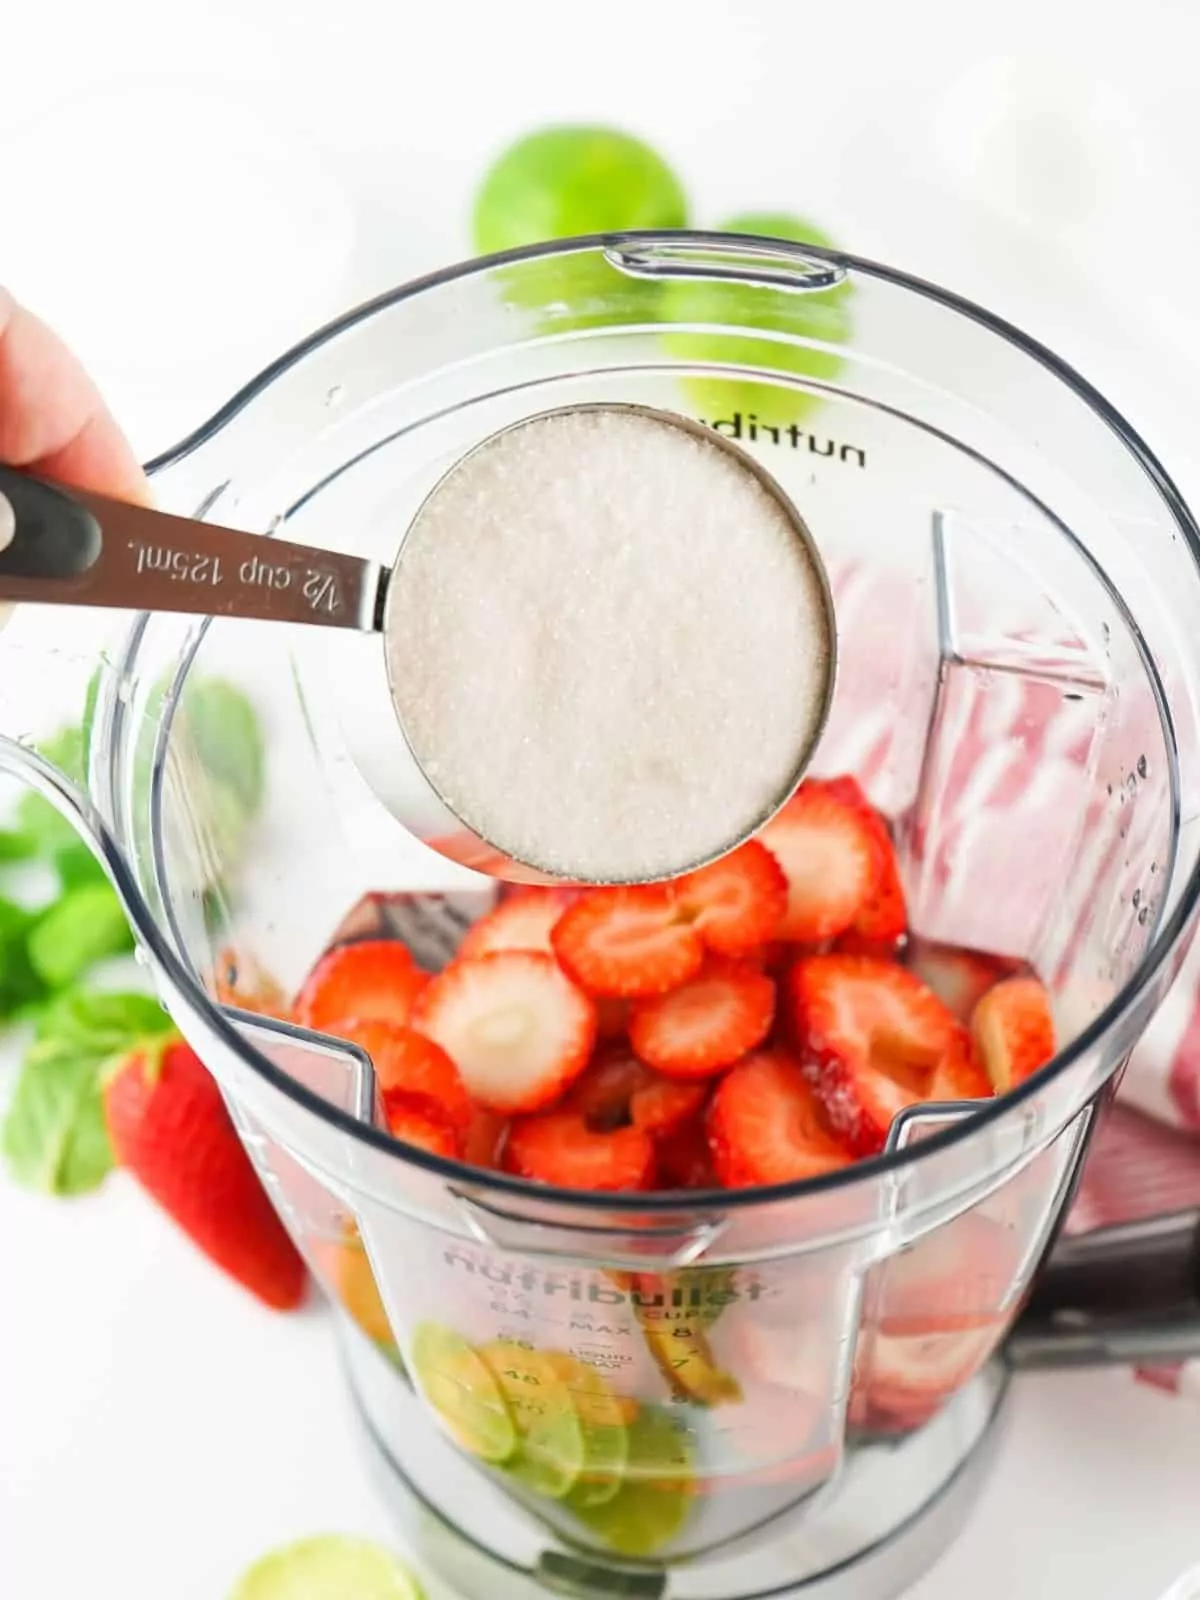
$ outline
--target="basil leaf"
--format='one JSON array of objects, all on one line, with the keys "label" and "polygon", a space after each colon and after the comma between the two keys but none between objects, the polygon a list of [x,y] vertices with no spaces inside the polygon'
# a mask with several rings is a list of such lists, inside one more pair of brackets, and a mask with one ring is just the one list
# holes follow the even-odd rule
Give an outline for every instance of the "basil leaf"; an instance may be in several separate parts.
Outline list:
[{"label": "basil leaf", "polygon": [[86,1090],[80,1097],[60,1158],[54,1192],[66,1196],[76,1196],[96,1190],[114,1167],[115,1160],[104,1114],[103,1086],[98,1074],[94,1074]]},{"label": "basil leaf", "polygon": [[111,886],[105,882],[82,887],[65,894],[44,913],[30,932],[27,941],[28,956],[35,970],[50,988],[61,988],[73,982],[96,961],[133,949],[133,938],[123,910]]}]

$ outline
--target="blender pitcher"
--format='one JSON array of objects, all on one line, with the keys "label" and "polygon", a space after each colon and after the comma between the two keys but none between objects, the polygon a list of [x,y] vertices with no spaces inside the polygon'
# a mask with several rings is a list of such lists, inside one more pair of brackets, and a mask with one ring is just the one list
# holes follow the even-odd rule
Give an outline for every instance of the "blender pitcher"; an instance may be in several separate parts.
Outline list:
[{"label": "blender pitcher", "polygon": [[[498,886],[414,843],[388,809],[376,639],[242,621],[154,615],[65,621],[48,656],[46,611],[22,607],[5,633],[2,765],[71,809],[106,859],[166,1006],[217,1078],[269,1193],[337,1310],[350,1384],[382,1480],[417,1547],[467,1593],[716,1600],[801,1593],[846,1599],[895,1595],[934,1559],[959,1524],[994,1436],[1011,1363],[1181,1355],[1196,1334],[1192,1218],[1052,1249],[1096,1118],[1184,956],[1195,920],[1200,794],[1200,535],[1161,466],[1109,405],[1051,353],[980,309],[890,269],[806,246],[686,233],[569,241],[459,266],[386,295],[315,335],[265,372],[153,470],[160,499],[189,516],[383,560],[446,467],[502,426],[556,406],[615,400],[679,411],[735,440],[771,472],[802,513],[829,570],[838,618],[840,674],[814,773],[856,775],[894,825],[914,936],[931,964],[962,946],[1034,967],[1052,992],[1060,1047],[1056,1061],[1015,1092],[986,1106],[918,1105],[895,1119],[884,1154],[823,1178],[771,1189],[599,1195],[553,1189],[402,1148],[377,1126],[371,1062],[359,1049],[227,1003],[221,953],[270,970],[291,992],[330,942],[387,933],[437,970]],[[180,711],[198,674],[242,684],[267,730],[266,800],[250,844],[234,864],[221,817],[206,805]],[[84,799],[16,739],[38,733],[99,660]],[[1137,1267],[1142,1328],[1113,1272]]]}]

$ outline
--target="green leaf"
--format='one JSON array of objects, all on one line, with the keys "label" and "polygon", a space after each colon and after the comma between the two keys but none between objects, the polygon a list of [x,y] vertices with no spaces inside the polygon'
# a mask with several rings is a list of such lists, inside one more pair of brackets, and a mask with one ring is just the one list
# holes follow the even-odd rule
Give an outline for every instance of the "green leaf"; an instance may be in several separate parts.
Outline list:
[{"label": "green leaf", "polygon": [[60,1195],[78,1195],[96,1188],[112,1168],[113,1156],[104,1120],[103,1089],[110,1070],[145,1043],[171,1031],[171,1019],[152,998],[137,993],[79,994],[66,995],[50,1005],[39,1019],[35,1041],[26,1054],[0,1138],[0,1144],[14,1180],[34,1189]]},{"label": "green leaf", "polygon": [[169,1015],[153,997],[135,992],[94,993],[71,991],[57,999],[41,1016],[37,1030],[37,1039],[55,1041],[84,1050],[89,1049],[106,1059],[128,1047],[129,1041],[152,1037],[171,1030],[173,1025]]},{"label": "green leaf", "polygon": [[104,869],[90,847],[77,837],[73,842],[56,851],[54,857],[54,865],[62,888],[64,892],[88,885],[109,882]]},{"label": "green leaf", "polygon": [[227,788],[240,803],[246,819],[252,817],[261,805],[264,785],[264,749],[258,719],[247,697],[229,682],[216,678],[199,678],[185,688],[180,705],[181,730],[193,745],[200,766],[214,782]]},{"label": "green leaf", "polygon": [[58,1192],[61,1172],[76,1121],[80,1118],[97,1076],[95,1059],[47,1042],[34,1046],[25,1058],[5,1120],[2,1139],[4,1154],[13,1179],[26,1187],[50,1193]]},{"label": "green leaf", "polygon": [[45,983],[32,964],[27,947],[27,939],[36,919],[35,915],[15,902],[0,897],[0,1018],[6,1019],[43,998],[46,991]]},{"label": "green leaf", "polygon": [[133,937],[121,905],[112,887],[105,882],[83,886],[64,895],[43,914],[28,936],[27,949],[33,968],[50,988],[61,988],[73,982],[97,961],[133,948]]},{"label": "green leaf", "polygon": [[27,832],[9,829],[0,829],[0,862],[10,862],[26,860],[36,854],[37,846],[35,841]]}]

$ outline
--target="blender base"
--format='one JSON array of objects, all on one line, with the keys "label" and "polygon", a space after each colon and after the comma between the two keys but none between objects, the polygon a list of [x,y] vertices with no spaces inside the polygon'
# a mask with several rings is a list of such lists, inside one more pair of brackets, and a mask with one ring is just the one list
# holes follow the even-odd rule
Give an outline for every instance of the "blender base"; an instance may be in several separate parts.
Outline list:
[{"label": "blender base", "polygon": [[469,1464],[430,1426],[418,1401],[377,1350],[352,1329],[345,1328],[342,1347],[374,1478],[418,1559],[468,1600],[544,1600],[548,1594],[575,1596],[579,1600],[819,1600],[889,1600],[902,1594],[940,1558],[966,1522],[1002,1434],[1008,1374],[996,1363],[918,1434],[856,1450],[834,1486],[800,1508],[781,1506],[757,1529],[678,1564],[656,1567],[604,1562],[566,1543]]}]

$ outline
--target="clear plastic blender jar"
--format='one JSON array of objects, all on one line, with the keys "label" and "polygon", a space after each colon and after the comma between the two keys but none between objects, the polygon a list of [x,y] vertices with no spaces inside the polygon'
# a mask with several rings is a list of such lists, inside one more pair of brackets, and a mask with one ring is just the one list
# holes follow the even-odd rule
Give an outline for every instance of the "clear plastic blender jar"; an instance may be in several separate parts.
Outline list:
[{"label": "clear plastic blender jar", "polygon": [[[469,1592],[718,1599],[793,1593],[871,1597],[896,1593],[940,1550],[960,1514],[1004,1397],[1003,1346],[1055,1238],[1098,1111],[1184,956],[1198,889],[1200,538],[1164,471],[1110,406],[1050,353],[975,307],[888,269],[804,247],[683,233],[568,242],[458,267],[367,304],[292,351],[154,469],[161,500],[185,514],[382,560],[444,469],[502,425],[559,405],[618,400],[684,412],[737,441],[773,474],[801,511],[830,569],[839,625],[839,681],[815,773],[854,773],[894,824],[915,934],[1030,962],[1051,988],[1062,1049],[1049,1069],[977,1114],[930,1106],[899,1117],[884,1154],[826,1178],[772,1190],[597,1195],[552,1190],[401,1148],[375,1125],[371,1064],[354,1048],[218,1003],[214,974],[227,947],[295,987],[330,937],[387,929],[436,968],[497,887],[414,844],[378,797],[388,786],[376,731],[379,640],[226,620],[143,616],[90,637],[64,612],[65,648],[44,662],[45,614],[19,610],[1,642],[11,664],[0,702],[10,735],[34,736],[101,659],[84,802],[11,741],[2,763],[71,806],[104,851],[166,1005],[215,1075],[278,1209],[338,1310],[351,1386],[386,1482],[422,1549]],[[242,683],[267,728],[266,807],[234,872],[219,818],[204,806],[176,710],[197,673]],[[531,1457],[517,1446],[533,1430],[545,1446]]]}]

